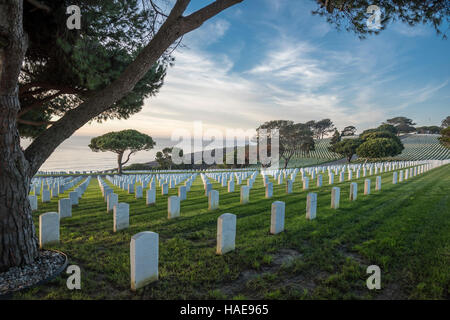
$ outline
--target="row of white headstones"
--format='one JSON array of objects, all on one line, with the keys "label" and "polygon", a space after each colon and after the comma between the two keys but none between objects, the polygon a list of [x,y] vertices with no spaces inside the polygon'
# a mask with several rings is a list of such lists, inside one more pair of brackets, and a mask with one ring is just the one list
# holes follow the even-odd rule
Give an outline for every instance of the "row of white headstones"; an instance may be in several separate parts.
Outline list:
[{"label": "row of white headstones", "polygon": [[[64,218],[72,217],[72,206],[76,206],[89,185],[92,178],[89,176],[82,182],[79,185],[75,190],[69,193],[69,198],[63,198],[58,200],[58,212],[48,212],[44,213],[39,216],[39,242],[40,248],[44,248],[46,246],[59,243],[60,239],[60,220]],[[29,197],[32,210],[34,204],[36,205],[35,210],[37,210],[37,204],[36,195],[30,195]],[[73,180],[78,183],[82,178],[81,177]]]},{"label": "row of white headstones", "polygon": [[[292,184],[297,174],[301,173],[303,184],[303,189],[309,189],[309,178],[305,175],[309,174],[312,180],[317,173],[317,187],[322,186],[322,175],[318,172],[324,172],[324,168],[293,169],[262,172],[253,171],[241,172],[224,172],[200,174],[204,186],[205,194],[208,198],[208,210],[216,210],[219,206],[219,192],[212,189],[211,178],[228,187],[228,192],[234,192],[234,178],[239,185],[243,180],[248,178],[246,186],[241,186],[240,193],[240,201],[242,205],[249,202],[250,191],[257,176],[261,173],[265,187],[265,197],[270,199],[273,195],[273,183],[269,182],[269,174],[281,185],[283,177],[291,176],[286,181],[286,193],[292,193]],[[178,187],[178,196],[168,196],[168,218],[172,219],[180,216],[180,201],[185,200],[193,182],[198,174],[181,174],[175,174],[106,176],[107,180],[129,193],[134,193],[136,198],[143,198],[143,187],[150,187],[146,192],[146,201],[147,205],[155,204],[156,194],[156,181],[158,181],[162,194],[166,195],[169,188],[173,188],[184,181],[184,186]],[[159,236],[156,232],[146,231],[132,236],[130,244],[131,289],[136,290],[158,279],[159,251]],[[118,196],[113,190],[99,175],[98,182],[107,205],[107,212],[113,211],[114,227],[114,232],[129,228],[129,203],[118,203]],[[217,236],[216,253],[222,255],[235,249],[236,227],[237,217],[231,213],[224,213],[217,220]],[[442,161],[400,162],[384,171],[404,169],[393,173],[393,185],[437,167],[449,163],[449,161]],[[47,244],[59,242],[59,220],[64,215],[52,212],[40,215],[40,239],[41,247]],[[285,211],[285,203],[281,201],[272,202],[270,234],[277,234],[284,231]],[[316,218],[317,210],[317,193],[307,193],[306,210],[306,218],[311,220]],[[327,167],[330,179],[328,183],[333,184],[333,172],[342,174],[346,169],[349,173],[348,178],[352,179],[351,172],[360,170],[362,167],[340,166]],[[340,198],[340,187],[332,187],[331,208],[338,209]],[[350,185],[350,201],[357,200],[357,183],[353,181]],[[364,194],[370,194],[371,188],[370,179],[365,179],[364,186]],[[84,191],[90,183],[90,176],[79,187]],[[381,176],[377,176],[375,190],[381,190]],[[363,176],[367,175],[363,165]],[[373,170],[367,169],[368,174]]]}]

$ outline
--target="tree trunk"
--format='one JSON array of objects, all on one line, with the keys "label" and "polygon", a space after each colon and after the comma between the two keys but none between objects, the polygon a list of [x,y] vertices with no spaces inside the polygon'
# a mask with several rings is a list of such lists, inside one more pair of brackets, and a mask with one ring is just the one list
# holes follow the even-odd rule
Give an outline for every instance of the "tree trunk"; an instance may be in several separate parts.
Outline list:
[{"label": "tree trunk", "polygon": [[118,174],[122,174],[122,165],[123,165],[122,163],[123,153],[119,153],[118,156]]},{"label": "tree trunk", "polygon": [[15,119],[19,108],[19,103],[17,95],[6,95],[0,96],[0,208],[0,272],[8,270],[11,267],[32,263],[37,256],[38,252],[37,241],[28,196],[31,177],[28,163],[20,146],[20,141]]}]

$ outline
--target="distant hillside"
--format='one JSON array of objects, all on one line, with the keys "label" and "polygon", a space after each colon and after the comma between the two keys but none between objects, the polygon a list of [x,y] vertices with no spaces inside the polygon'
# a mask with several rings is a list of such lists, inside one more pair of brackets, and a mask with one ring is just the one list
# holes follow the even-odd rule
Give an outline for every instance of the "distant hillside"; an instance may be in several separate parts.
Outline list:
[{"label": "distant hillside", "polygon": [[437,134],[412,134],[401,137],[401,140],[405,148],[402,153],[393,158],[399,160],[431,160],[429,159],[439,160],[450,159],[450,149],[446,148],[440,144],[438,138],[441,136]]}]

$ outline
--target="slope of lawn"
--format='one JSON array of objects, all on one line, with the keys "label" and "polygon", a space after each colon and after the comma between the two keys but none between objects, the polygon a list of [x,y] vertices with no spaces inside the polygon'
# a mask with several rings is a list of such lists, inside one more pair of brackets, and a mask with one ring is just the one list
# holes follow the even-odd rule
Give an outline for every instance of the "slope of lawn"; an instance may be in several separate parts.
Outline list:
[{"label": "slope of lawn", "polygon": [[[217,183],[213,187],[220,192],[220,209],[212,212],[207,210],[207,203],[200,177],[196,179],[187,199],[181,203],[181,218],[167,220],[167,196],[162,196],[158,187],[156,206],[146,207],[144,199],[137,199],[114,186],[120,202],[130,203],[130,228],[113,234],[113,215],[106,213],[106,206],[96,179],[92,180],[78,207],[74,208],[72,217],[61,221],[61,243],[53,247],[68,254],[71,263],[81,266],[82,289],[71,291],[66,288],[67,275],[63,274],[52,282],[14,295],[16,299],[250,299],[258,298],[269,299],[449,299],[450,261],[450,164],[409,179],[396,185],[392,185],[392,172],[382,174],[382,191],[375,191],[375,177],[371,176],[373,194],[363,195],[364,179],[352,180],[358,182],[358,197],[356,201],[349,202],[349,182],[336,183],[341,189],[341,207],[337,210],[330,209],[331,190],[326,173],[323,178],[324,186],[318,189],[311,180],[311,191],[318,192],[317,220],[309,221],[305,219],[306,193],[301,186],[301,177],[297,177],[292,195],[285,194],[285,186],[274,183],[274,198],[265,199],[262,179],[259,175],[250,194],[250,204],[239,205],[239,185],[234,193],[229,193]],[[159,281],[135,293],[130,291],[130,271],[129,246],[132,235],[142,231],[155,231],[160,235]],[[237,214],[236,250],[223,256],[215,255],[217,217],[226,212]],[[277,200],[286,202],[286,232],[276,235],[269,235],[271,203]],[[366,267],[374,264],[381,268],[381,290],[368,290],[366,286]],[[39,210],[33,214],[38,232],[38,214],[57,210],[57,198],[46,204],[39,203]],[[177,189],[170,189],[169,195],[176,195]]]},{"label": "slope of lawn", "polygon": [[402,139],[402,142],[405,148],[400,155],[393,158],[396,160],[425,160],[432,159],[439,160],[450,159],[450,150],[442,145],[439,140],[440,134],[412,134],[414,135],[409,135]]}]

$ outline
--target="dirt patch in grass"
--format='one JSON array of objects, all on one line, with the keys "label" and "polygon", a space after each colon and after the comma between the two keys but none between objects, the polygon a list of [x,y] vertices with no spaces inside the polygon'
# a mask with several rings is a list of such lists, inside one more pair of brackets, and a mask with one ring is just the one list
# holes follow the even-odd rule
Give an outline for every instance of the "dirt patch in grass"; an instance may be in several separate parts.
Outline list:
[{"label": "dirt patch in grass", "polygon": [[[264,266],[259,270],[246,270],[242,271],[237,279],[219,288],[222,293],[229,297],[232,297],[239,294],[245,293],[246,298],[251,299],[257,299],[262,297],[251,290],[248,290],[247,285],[250,281],[257,279],[259,277],[266,277],[272,275],[276,275],[282,266],[287,266],[295,261],[296,259],[301,258],[302,254],[296,250],[290,249],[281,249],[272,256],[272,263],[268,266]],[[294,283],[299,289],[308,288],[308,289],[314,287],[314,282],[307,279],[301,275],[288,279],[280,279],[279,287],[289,284]]]}]

